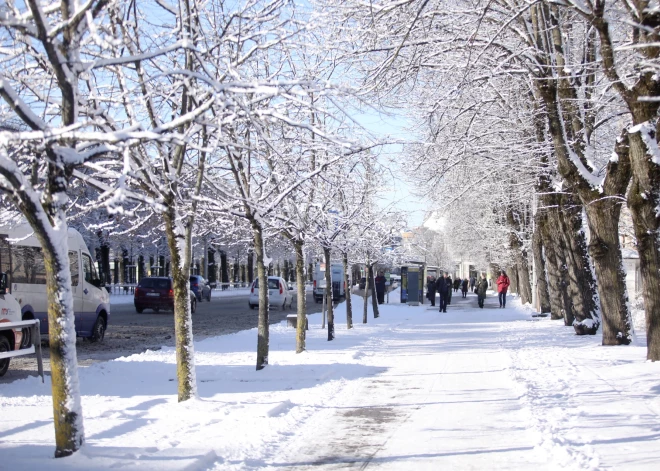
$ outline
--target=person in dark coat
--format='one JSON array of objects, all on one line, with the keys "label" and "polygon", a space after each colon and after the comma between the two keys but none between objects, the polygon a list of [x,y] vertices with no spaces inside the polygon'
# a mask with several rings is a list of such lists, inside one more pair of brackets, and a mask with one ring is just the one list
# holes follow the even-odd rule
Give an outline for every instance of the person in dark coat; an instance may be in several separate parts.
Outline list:
[{"label": "person in dark coat", "polygon": [[378,304],[384,304],[384,298],[386,286],[386,279],[383,272],[378,272],[378,276],[376,276],[374,281],[375,283],[376,292]]},{"label": "person in dark coat", "polygon": [[468,288],[469,282],[467,278],[462,280],[461,285],[462,297],[465,298],[467,297]]},{"label": "person in dark coat", "polygon": [[440,298],[440,312],[447,312],[446,309],[448,296],[450,295],[452,287],[451,280],[448,276],[448,272],[444,272],[443,276],[437,279],[436,284],[436,290],[438,291]]},{"label": "person in dark coat", "polygon": [[429,275],[427,285],[427,299],[429,299],[431,303],[431,306],[435,306],[436,288],[436,281],[434,277]]},{"label": "person in dark coat", "polygon": [[484,308],[484,303],[486,296],[486,292],[488,288],[488,282],[484,273],[480,276],[482,276],[477,285],[478,304],[480,308]]},{"label": "person in dark coat", "polygon": [[451,305],[452,293],[453,284],[452,279],[447,273],[448,287],[448,292],[447,305]]},{"label": "person in dark coat", "polygon": [[459,279],[458,277],[453,283],[454,292],[457,292],[460,287],[461,281],[460,277]]},{"label": "person in dark coat", "polygon": [[475,287],[476,283],[476,278],[474,277],[470,277],[470,291],[473,291]]}]

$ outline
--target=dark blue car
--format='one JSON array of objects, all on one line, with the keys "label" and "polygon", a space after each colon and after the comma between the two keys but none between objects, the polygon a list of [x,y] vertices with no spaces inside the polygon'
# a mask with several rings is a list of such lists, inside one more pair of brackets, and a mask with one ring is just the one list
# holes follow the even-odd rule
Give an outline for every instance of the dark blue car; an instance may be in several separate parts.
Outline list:
[{"label": "dark blue car", "polygon": [[190,289],[195,295],[199,302],[206,300],[210,302],[211,298],[211,288],[207,281],[203,277],[199,275],[191,275],[190,278]]}]

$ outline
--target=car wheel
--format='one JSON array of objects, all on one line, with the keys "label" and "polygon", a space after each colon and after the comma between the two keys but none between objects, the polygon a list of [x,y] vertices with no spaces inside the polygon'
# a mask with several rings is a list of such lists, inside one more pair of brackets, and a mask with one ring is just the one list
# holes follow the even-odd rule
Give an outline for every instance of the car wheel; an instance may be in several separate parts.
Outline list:
[{"label": "car wheel", "polygon": [[197,301],[194,297],[191,301],[191,314],[194,314],[196,310]]},{"label": "car wheel", "polygon": [[253,310],[257,307],[256,306],[252,304],[249,304],[250,309]]},{"label": "car wheel", "polygon": [[92,334],[89,340],[92,342],[99,342],[103,341],[106,328],[106,323],[103,317],[99,316],[96,321],[92,330]]},{"label": "car wheel", "polygon": [[207,301],[210,302],[211,300],[211,292],[210,289],[207,297]]},{"label": "car wheel", "polygon": [[140,307],[136,307],[136,312],[139,313],[143,313],[144,309],[145,308]]},{"label": "car wheel", "polygon": [[286,298],[285,298],[283,303],[282,306],[282,310],[283,312],[286,308]]},{"label": "car wheel", "polygon": [[160,308],[158,307],[154,308],[153,307],[153,312],[158,313],[160,310]]},{"label": "car wheel", "polygon": [[[11,351],[11,347],[8,339],[4,336],[0,336],[0,353],[2,353]],[[9,366],[10,358],[0,360],[0,376],[4,376]]]}]

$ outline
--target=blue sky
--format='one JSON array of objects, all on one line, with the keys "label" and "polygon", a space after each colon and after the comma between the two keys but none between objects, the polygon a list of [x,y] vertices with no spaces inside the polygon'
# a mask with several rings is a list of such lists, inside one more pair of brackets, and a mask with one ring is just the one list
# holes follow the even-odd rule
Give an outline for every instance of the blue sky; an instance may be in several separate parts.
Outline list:
[{"label": "blue sky", "polygon": [[[410,193],[414,183],[407,181],[408,177],[404,174],[403,170],[409,159],[403,151],[403,146],[399,144],[392,144],[384,147],[379,158],[382,163],[390,168],[391,172],[390,179],[381,194],[380,204],[384,207],[392,203],[407,214],[409,227],[416,227],[422,225],[425,212],[428,207],[428,203],[421,201]],[[378,138],[410,139],[415,137],[405,128],[410,125],[405,117],[398,115],[389,115],[377,112],[377,110],[372,109],[353,116],[353,118]]]}]

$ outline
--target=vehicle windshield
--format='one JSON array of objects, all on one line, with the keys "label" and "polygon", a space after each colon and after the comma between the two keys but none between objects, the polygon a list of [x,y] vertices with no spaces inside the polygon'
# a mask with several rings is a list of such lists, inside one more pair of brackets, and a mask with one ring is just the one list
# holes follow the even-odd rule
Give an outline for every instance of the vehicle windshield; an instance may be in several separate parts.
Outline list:
[{"label": "vehicle windshield", "polygon": [[159,289],[170,289],[170,284],[168,279],[163,279],[145,278],[140,281],[139,286],[144,288]]},{"label": "vehicle windshield", "polygon": [[[268,289],[279,289],[279,280],[277,279],[268,279]],[[254,283],[254,288],[257,289],[259,288],[259,282],[257,278]]]}]

